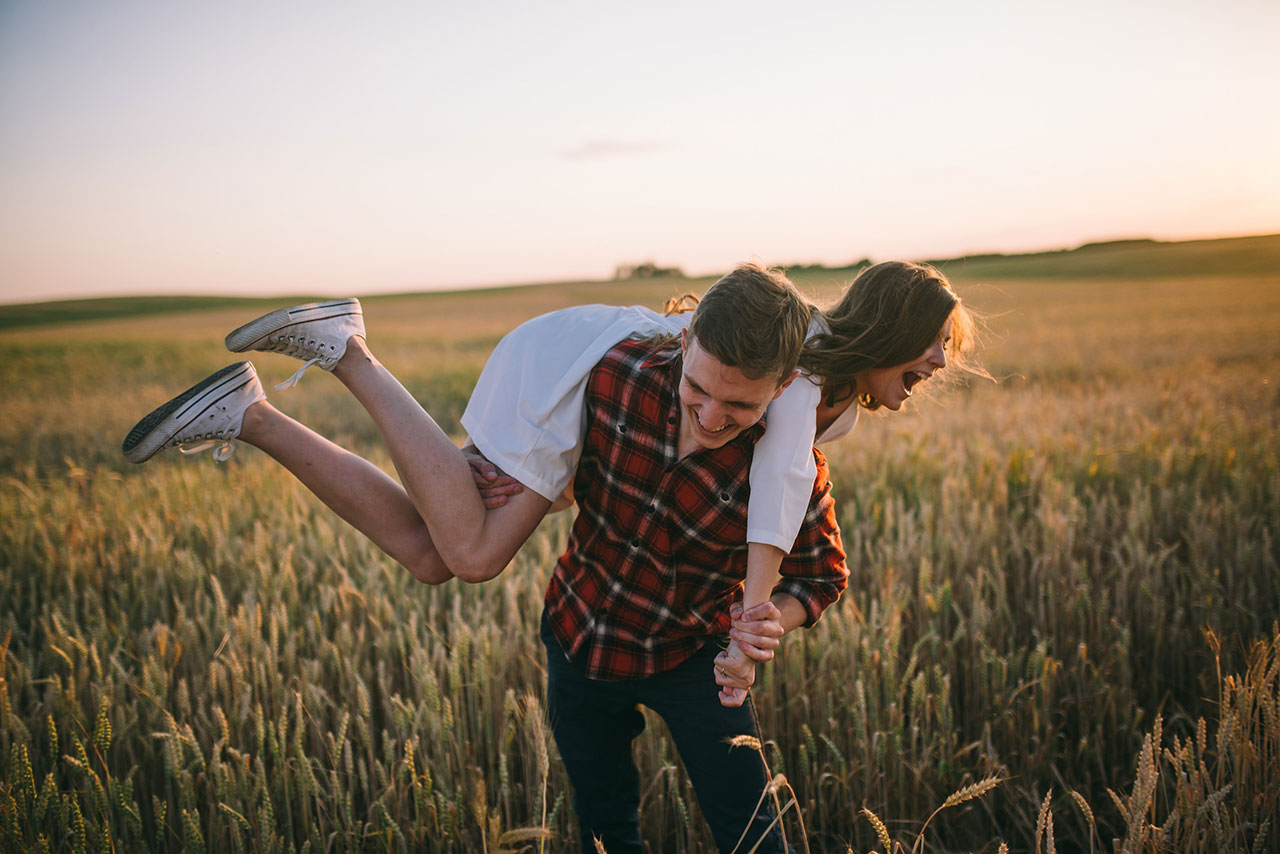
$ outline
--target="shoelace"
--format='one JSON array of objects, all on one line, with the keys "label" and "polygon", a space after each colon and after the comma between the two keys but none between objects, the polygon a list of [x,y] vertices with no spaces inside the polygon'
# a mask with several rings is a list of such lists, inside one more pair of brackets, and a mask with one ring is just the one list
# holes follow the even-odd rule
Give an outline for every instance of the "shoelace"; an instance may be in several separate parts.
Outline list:
[{"label": "shoelace", "polygon": [[234,443],[232,439],[226,438],[221,440],[211,439],[196,440],[180,443],[177,448],[181,454],[188,455],[199,453],[210,448],[214,448],[213,457],[217,462],[225,462],[234,452]]},{"label": "shoelace", "polygon": [[275,385],[276,391],[283,391],[289,388],[296,387],[305,372],[311,367],[322,361],[320,357],[313,357],[305,362],[295,373],[285,380]]}]

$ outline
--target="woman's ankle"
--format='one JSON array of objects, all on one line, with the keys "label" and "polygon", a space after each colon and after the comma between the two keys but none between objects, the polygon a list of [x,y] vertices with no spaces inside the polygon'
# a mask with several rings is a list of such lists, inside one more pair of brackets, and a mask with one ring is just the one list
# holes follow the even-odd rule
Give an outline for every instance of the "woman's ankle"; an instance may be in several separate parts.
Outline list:
[{"label": "woman's ankle", "polygon": [[379,365],[378,361],[373,355],[364,337],[353,335],[348,339],[345,352],[333,368],[334,375],[341,379],[345,376],[364,367]]},{"label": "woman's ankle", "polygon": [[252,445],[259,446],[264,437],[269,433],[272,419],[280,413],[265,399],[248,406],[245,411],[237,438]]}]

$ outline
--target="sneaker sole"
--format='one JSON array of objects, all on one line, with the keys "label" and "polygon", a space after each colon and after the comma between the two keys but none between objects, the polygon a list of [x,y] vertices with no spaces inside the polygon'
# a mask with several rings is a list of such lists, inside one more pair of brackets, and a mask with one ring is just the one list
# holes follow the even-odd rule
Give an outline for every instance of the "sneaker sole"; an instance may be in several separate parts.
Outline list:
[{"label": "sneaker sole", "polygon": [[225,337],[226,348],[233,352],[242,352],[251,349],[252,345],[268,335],[291,326],[309,322],[362,314],[358,298],[306,304],[276,310],[261,316],[237,328]]},{"label": "sneaker sole", "polygon": [[[251,362],[240,362],[228,366],[214,373],[143,417],[128,433],[121,446],[123,454],[130,462],[143,463],[164,447],[167,441],[223,398],[248,384],[253,379],[254,371]],[[172,430],[159,430],[169,421],[177,422]]]}]

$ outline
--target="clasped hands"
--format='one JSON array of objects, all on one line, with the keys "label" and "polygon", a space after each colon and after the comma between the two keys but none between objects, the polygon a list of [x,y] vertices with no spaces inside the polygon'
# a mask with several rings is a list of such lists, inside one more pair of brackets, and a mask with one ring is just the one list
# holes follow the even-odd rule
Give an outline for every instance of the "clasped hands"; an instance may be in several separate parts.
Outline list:
[{"label": "clasped hands", "polygon": [[784,632],[779,609],[771,602],[763,602],[744,613],[740,602],[730,606],[731,626],[729,647],[716,656],[714,673],[716,683],[720,686],[719,699],[723,706],[734,707],[742,705],[755,680],[756,663],[772,660]]},{"label": "clasped hands", "polygon": [[493,509],[506,505],[509,496],[516,495],[523,491],[523,485],[516,479],[508,475],[485,457],[469,442],[460,450],[469,465],[473,480],[486,509]]},{"label": "clasped hands", "polygon": [[[517,479],[508,475],[486,458],[473,445],[469,444],[460,449],[470,468],[472,478],[486,509],[495,509],[508,503],[509,497],[522,493],[525,488]],[[552,502],[547,512],[555,513],[566,509],[574,504],[571,484],[562,495]]]},{"label": "clasped hands", "polygon": [[[731,604],[730,646],[716,656],[714,672],[716,684],[720,686],[718,696],[722,706],[741,707],[754,683],[756,663],[772,660],[783,633],[780,610],[771,602],[764,602],[744,614],[740,603]],[[473,479],[486,507],[492,510],[507,503],[508,497],[524,490],[519,481],[507,475],[470,445],[462,449],[470,467]],[[558,502],[551,507],[552,512],[561,508]]]}]

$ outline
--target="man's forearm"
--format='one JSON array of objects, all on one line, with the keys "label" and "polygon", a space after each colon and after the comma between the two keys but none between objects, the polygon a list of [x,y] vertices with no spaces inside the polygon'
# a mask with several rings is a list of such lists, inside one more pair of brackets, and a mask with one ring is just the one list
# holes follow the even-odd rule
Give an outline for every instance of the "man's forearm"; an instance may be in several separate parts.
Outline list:
[{"label": "man's forearm", "polygon": [[781,615],[779,622],[782,627],[784,635],[789,632],[804,625],[808,618],[807,610],[795,597],[787,593],[777,592],[772,595],[771,600],[778,609]]}]

